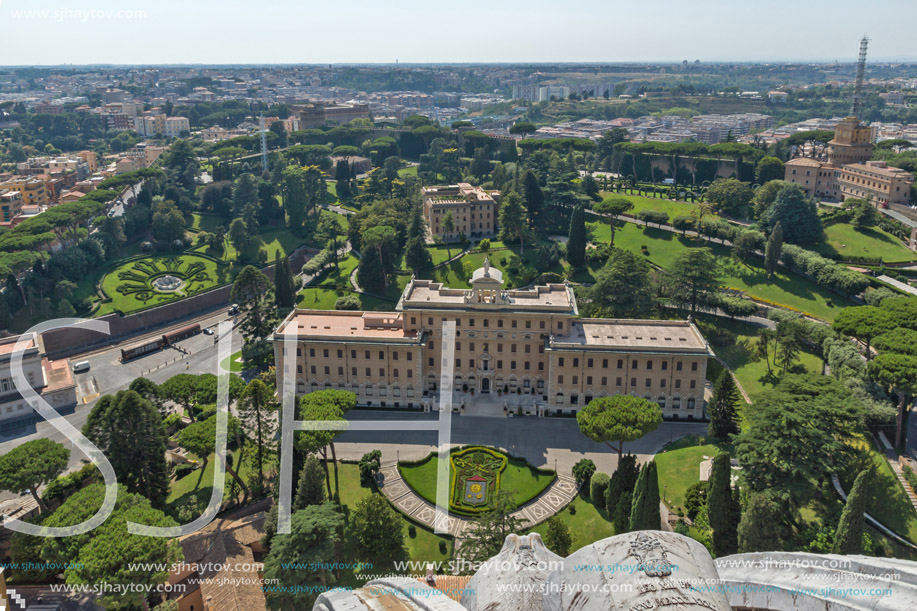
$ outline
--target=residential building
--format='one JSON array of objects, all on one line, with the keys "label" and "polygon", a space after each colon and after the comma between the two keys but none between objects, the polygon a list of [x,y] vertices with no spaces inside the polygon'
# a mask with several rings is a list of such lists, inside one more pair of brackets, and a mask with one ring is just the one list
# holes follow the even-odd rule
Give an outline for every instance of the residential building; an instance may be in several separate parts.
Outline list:
[{"label": "residential building", "polygon": [[0,432],[5,433],[29,426],[42,419],[33,408],[36,402],[22,396],[16,387],[11,370],[11,360],[16,343],[22,340],[22,370],[27,382],[54,410],[63,412],[74,409],[77,401],[76,388],[67,360],[51,361],[45,356],[41,336],[36,334],[8,337],[0,339]]},{"label": "residential building", "polygon": [[[480,187],[473,186],[468,183],[460,183],[456,185],[424,187],[422,191],[424,215],[432,236],[452,240],[462,235],[471,238],[490,237],[496,234],[498,209],[499,191],[487,191]],[[451,232],[446,231],[443,221],[450,212],[455,226]]]},{"label": "residential building", "polygon": [[[279,387],[283,372],[295,376],[295,390],[299,394],[330,388],[354,391],[361,406],[433,409],[441,392],[453,392],[453,405],[467,407],[466,413],[502,415],[504,409],[542,415],[548,410],[572,415],[596,397],[624,394],[640,396],[658,403],[666,417],[699,419],[703,417],[706,364],[712,352],[692,321],[580,319],[575,294],[568,284],[552,284],[526,289],[504,289],[502,273],[487,261],[473,274],[470,290],[445,288],[442,284],[413,278],[405,288],[394,312],[361,312],[296,310],[286,317],[274,335]],[[454,354],[443,354],[445,322],[455,322]],[[448,388],[441,388],[444,358],[452,373]],[[288,333],[296,339],[295,355],[284,343]]]},{"label": "residential building", "polygon": [[50,201],[49,194],[44,181],[34,176],[14,176],[14,177],[0,184],[0,189],[19,190],[23,205],[28,205],[47,206]]},{"label": "residential building", "polygon": [[105,116],[107,127],[108,130],[123,131],[127,131],[134,130],[135,126],[135,118],[126,114],[109,114]]},{"label": "residential building", "polygon": [[838,173],[837,182],[844,200],[851,197],[867,199],[876,204],[897,204],[906,205],[910,202],[911,187],[914,182],[914,175],[900,168],[889,167],[884,161],[868,161],[861,163],[844,165]]},{"label": "residential building", "polygon": [[140,136],[147,137],[153,137],[159,135],[164,135],[165,129],[165,116],[161,114],[144,114],[143,116],[137,117],[134,121],[134,129]]},{"label": "residential building", "polygon": [[20,191],[4,188],[0,188],[0,224],[4,224],[11,223],[12,219],[19,215],[22,209],[22,199]]}]

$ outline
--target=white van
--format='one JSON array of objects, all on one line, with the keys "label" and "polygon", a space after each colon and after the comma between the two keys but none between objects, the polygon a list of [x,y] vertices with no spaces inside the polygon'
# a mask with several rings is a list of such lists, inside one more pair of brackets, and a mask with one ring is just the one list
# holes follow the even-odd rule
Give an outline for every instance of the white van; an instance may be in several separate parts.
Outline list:
[{"label": "white van", "polygon": [[72,369],[73,373],[81,373],[89,371],[90,367],[90,363],[87,361],[82,361],[73,365]]}]

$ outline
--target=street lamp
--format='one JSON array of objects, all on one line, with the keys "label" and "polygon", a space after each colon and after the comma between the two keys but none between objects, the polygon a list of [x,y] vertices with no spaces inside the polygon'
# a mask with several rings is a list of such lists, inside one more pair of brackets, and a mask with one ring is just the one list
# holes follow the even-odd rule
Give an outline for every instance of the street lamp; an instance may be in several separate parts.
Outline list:
[{"label": "street lamp", "polygon": [[663,500],[665,503],[666,499],[667,485],[668,484],[664,485],[664,491]]}]

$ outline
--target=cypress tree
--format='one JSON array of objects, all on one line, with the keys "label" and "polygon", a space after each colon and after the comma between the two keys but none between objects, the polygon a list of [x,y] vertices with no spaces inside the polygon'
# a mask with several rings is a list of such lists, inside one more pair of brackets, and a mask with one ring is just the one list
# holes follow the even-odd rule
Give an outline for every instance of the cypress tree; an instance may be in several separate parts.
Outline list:
[{"label": "cypress tree", "polygon": [[582,206],[576,205],[571,216],[566,254],[567,261],[575,268],[582,267],[585,263],[586,238],[585,213]]},{"label": "cypress tree", "polygon": [[849,555],[862,553],[862,545],[864,530],[864,514],[869,482],[871,475],[870,470],[863,470],[857,476],[841,515],[835,538],[832,553],[837,554]]},{"label": "cypress tree", "polygon": [[766,244],[765,251],[765,270],[769,276],[775,273],[780,258],[783,242],[783,229],[780,221],[777,221]]},{"label": "cypress tree", "polygon": [[279,249],[275,255],[274,270],[275,300],[276,306],[282,308],[289,307],[293,307],[295,300],[295,292],[293,284],[293,276],[291,267],[288,258],[281,255]]},{"label": "cypress tree", "polygon": [[642,530],[660,530],[661,522],[657,467],[654,461],[649,461],[640,471],[634,491],[630,519],[629,529],[633,531]]},{"label": "cypress tree", "polygon": [[717,557],[733,554],[737,551],[737,532],[739,508],[735,506],[731,485],[731,456],[727,453],[722,453],[714,457],[712,469],[708,485],[707,500],[707,509],[708,521],[713,531],[713,547]]},{"label": "cypress tree", "polygon": [[313,455],[309,455],[306,459],[300,474],[297,492],[295,497],[293,509],[296,511],[310,505],[320,505],[325,502],[324,471],[318,459]]},{"label": "cypress tree", "polygon": [[737,421],[736,406],[740,400],[740,395],[730,372],[724,369],[716,382],[708,409],[710,416],[708,431],[711,436],[721,440],[728,441],[730,435],[739,434],[739,427]]},{"label": "cypress tree", "polygon": [[[615,471],[612,475],[606,493],[606,510],[610,518],[616,514],[619,505],[624,502],[623,498],[625,494],[632,494],[639,474],[639,468],[637,464],[635,455],[627,454],[622,457]],[[631,503],[628,498],[624,512],[625,518],[625,528],[630,512]]]},{"label": "cypress tree", "polygon": [[632,492],[628,491],[620,495],[618,504],[612,517],[611,516],[616,534],[621,534],[628,531],[630,510],[632,503]]},{"label": "cypress tree", "polygon": [[785,512],[780,505],[769,493],[751,493],[737,529],[739,552],[743,553],[771,551],[782,549],[782,541],[788,534],[785,527]]}]

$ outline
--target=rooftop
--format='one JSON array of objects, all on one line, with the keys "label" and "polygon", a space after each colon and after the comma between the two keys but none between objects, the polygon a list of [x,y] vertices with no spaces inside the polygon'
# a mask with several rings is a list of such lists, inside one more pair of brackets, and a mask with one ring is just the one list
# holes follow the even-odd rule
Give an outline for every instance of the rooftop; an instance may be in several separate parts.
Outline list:
[{"label": "rooftop", "polygon": [[277,330],[277,336],[293,333],[302,336],[343,339],[352,338],[363,340],[413,340],[418,338],[416,331],[406,331],[403,327],[403,317],[402,313],[305,310],[296,310],[288,316]]},{"label": "rooftop", "polygon": [[708,345],[694,325],[688,321],[597,319],[581,319],[573,322],[567,335],[556,335],[552,337],[551,345],[573,345],[586,347],[619,348],[631,351],[635,350],[652,351],[709,352]]}]

